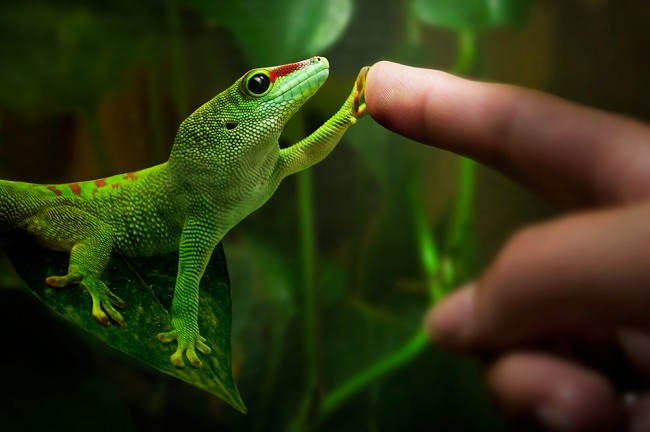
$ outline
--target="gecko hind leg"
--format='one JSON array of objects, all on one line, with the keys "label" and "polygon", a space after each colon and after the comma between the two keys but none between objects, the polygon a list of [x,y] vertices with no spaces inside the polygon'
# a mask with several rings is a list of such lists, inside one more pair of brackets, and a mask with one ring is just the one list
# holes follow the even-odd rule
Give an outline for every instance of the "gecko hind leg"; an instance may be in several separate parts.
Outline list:
[{"label": "gecko hind leg", "polygon": [[113,231],[110,227],[93,216],[76,208],[67,207],[48,208],[27,223],[31,232],[36,235],[45,246],[59,250],[68,251],[70,255],[68,274],[61,276],[53,275],[46,278],[45,283],[51,287],[60,288],[75,284],[82,285],[90,294],[92,301],[92,315],[102,325],[110,325],[110,318],[123,327],[127,325],[121,313],[116,310],[114,306],[124,307],[124,301],[109,290],[105,283],[101,280],[101,276],[108,264],[113,246]]},{"label": "gecko hind leg", "polygon": [[[81,285],[87,290],[91,297],[92,301],[92,314],[99,323],[105,326],[109,325],[110,321],[109,317],[121,326],[125,328],[126,322],[121,313],[116,310],[114,306],[121,308],[125,307],[125,302],[119,297],[111,292],[104,282],[99,278],[106,265],[104,265],[91,255],[91,258],[84,254],[79,254],[78,248],[73,248],[71,252],[69,271],[65,276],[49,276],[45,281],[49,286],[57,288],[63,288],[69,285],[77,284]],[[94,264],[92,270],[87,267],[89,263]],[[87,271],[80,270],[85,267]],[[90,252],[94,248],[88,248]]]}]

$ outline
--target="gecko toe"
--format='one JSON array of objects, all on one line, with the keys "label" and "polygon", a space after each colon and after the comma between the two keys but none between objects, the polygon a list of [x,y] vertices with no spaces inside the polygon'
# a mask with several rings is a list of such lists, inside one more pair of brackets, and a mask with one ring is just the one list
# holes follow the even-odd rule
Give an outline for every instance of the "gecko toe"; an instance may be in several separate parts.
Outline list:
[{"label": "gecko toe", "polygon": [[112,303],[103,302],[102,304],[103,308],[107,313],[119,326],[124,328],[127,326],[124,318],[121,313],[114,308],[111,304]]},{"label": "gecko toe", "polygon": [[107,296],[110,303],[110,304],[120,308],[124,308],[125,306],[125,302],[119,297],[113,294],[112,292],[108,291]]},{"label": "gecko toe", "polygon": [[177,368],[181,369],[185,367],[185,363],[184,365],[182,350],[179,349],[170,356],[170,360],[173,365]]},{"label": "gecko toe", "polygon": [[158,340],[162,343],[169,343],[174,341],[177,340],[178,336],[178,332],[174,330],[172,330],[173,331],[159,333],[157,336]]},{"label": "gecko toe", "polygon": [[99,305],[99,304],[93,301],[92,314],[93,316],[99,324],[106,327],[110,325],[110,321],[107,315],[106,314]]},{"label": "gecko toe", "polygon": [[196,347],[202,354],[207,355],[211,354],[211,350],[209,346],[205,344],[206,340],[205,338],[201,337],[200,338],[200,339],[196,341]]},{"label": "gecko toe", "polygon": [[195,350],[194,346],[189,345],[186,352],[187,357],[190,362],[191,366],[195,368],[199,368],[203,365],[201,361],[198,357]]}]

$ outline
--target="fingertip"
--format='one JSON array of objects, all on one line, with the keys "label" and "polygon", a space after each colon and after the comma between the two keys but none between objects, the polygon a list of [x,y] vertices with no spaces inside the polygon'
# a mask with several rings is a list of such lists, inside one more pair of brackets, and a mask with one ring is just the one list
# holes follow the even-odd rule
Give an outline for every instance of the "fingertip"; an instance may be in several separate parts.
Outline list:
[{"label": "fingertip", "polygon": [[381,61],[371,67],[366,81],[366,101],[368,113],[381,125],[392,131],[419,142],[470,156],[481,153],[481,142],[485,140],[486,129],[494,132],[495,107],[500,98],[489,91],[493,86],[470,81],[439,70],[414,67],[386,61]]},{"label": "fingertip", "polygon": [[376,63],[369,70],[366,80],[365,96],[368,113],[377,121],[381,124],[384,124],[390,120],[390,110],[396,96],[395,88],[399,80],[399,74],[396,74],[396,69],[399,69],[401,65],[384,60]]},{"label": "fingertip", "polygon": [[472,283],[455,291],[433,308],[427,317],[426,324],[427,331],[431,339],[443,346],[454,349],[461,350],[467,345],[472,321],[474,317],[475,303],[475,295],[476,285]]}]

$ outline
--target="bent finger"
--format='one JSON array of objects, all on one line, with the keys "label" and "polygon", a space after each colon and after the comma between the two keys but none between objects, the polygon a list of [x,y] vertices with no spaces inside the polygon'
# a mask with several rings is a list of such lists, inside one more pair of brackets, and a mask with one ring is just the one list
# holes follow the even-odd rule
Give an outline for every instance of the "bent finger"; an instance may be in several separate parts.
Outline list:
[{"label": "bent finger", "polygon": [[437,340],[450,347],[465,350],[501,348],[529,342],[566,331],[586,331],[593,328],[614,329],[622,327],[650,329],[650,274],[647,270],[647,264],[650,260],[650,226],[647,222],[650,216],[650,202],[622,208],[612,209],[571,216],[525,230],[510,241],[474,287],[455,292],[435,307],[430,323]]}]

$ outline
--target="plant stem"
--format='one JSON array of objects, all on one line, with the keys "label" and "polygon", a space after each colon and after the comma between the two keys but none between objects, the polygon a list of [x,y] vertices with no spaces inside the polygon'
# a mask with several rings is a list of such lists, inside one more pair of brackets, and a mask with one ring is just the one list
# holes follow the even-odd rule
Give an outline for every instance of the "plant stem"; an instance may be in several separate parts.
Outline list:
[{"label": "plant stem", "polygon": [[269,411],[270,399],[275,396],[273,392],[274,385],[276,384],[278,375],[281,365],[282,353],[285,343],[288,319],[279,318],[273,322],[275,323],[271,333],[271,341],[268,356],[268,361],[264,377],[260,385],[259,399],[262,402],[258,404],[259,408],[256,413],[252,431],[263,431],[268,430]]},{"label": "plant stem", "polygon": [[439,256],[433,233],[429,222],[423,200],[420,183],[422,169],[414,170],[411,179],[411,183],[409,186],[409,197],[414,224],[416,239],[419,246],[421,266],[429,290],[431,303],[434,304],[444,295],[444,289],[438,281],[438,274],[441,268]]},{"label": "plant stem", "polygon": [[471,30],[458,30],[458,52],[456,62],[450,70],[451,73],[459,75],[466,74],[470,69],[474,63],[476,56],[476,33]]},{"label": "plant stem", "polygon": [[300,244],[302,272],[304,332],[305,362],[305,392],[302,405],[299,411],[296,427],[301,428],[307,424],[315,402],[315,391],[317,387],[316,311],[314,272],[316,258],[312,192],[312,175],[311,170],[304,170],[297,174],[298,198],[298,211],[301,245]]},{"label": "plant stem", "polygon": [[452,251],[461,245],[471,221],[471,211],[474,193],[474,182],[475,164],[472,160],[465,158],[460,158],[460,164],[459,187],[453,215],[449,238],[447,245],[448,250]]},{"label": "plant stem", "polygon": [[323,417],[326,417],[340,407],[343,403],[375,381],[379,379],[408,362],[424,349],[428,344],[426,334],[421,329],[401,348],[377,362],[368,368],[358,373],[334,390],[324,398],[321,409]]},{"label": "plant stem", "polygon": [[[428,344],[426,335],[421,328],[414,336],[399,349],[368,368],[356,374],[336,389],[325,398],[322,405],[322,414],[325,418],[334,411],[348,399],[362,390],[374,381],[388,374],[402,366],[418,355]],[[415,169],[409,185],[409,199],[415,227],[416,237],[419,246],[421,264],[429,289],[431,302],[434,303],[441,298],[445,291],[441,279],[438,275],[442,268],[431,228],[426,216],[426,210],[423,204],[419,182],[421,170]]]},{"label": "plant stem", "polygon": [[[417,169],[417,163],[409,187],[409,197],[417,242],[419,246],[421,265],[429,289],[431,303],[434,304],[441,299],[453,278],[453,268],[441,262],[433,233],[428,220],[420,188],[421,169]],[[399,349],[373,365],[353,376],[325,397],[321,406],[323,418],[328,416],[350,398],[372,383],[407,363],[421,352],[428,344],[426,334],[420,329],[408,342]],[[461,165],[459,197],[455,208],[451,238],[453,242],[460,242],[464,238],[464,234],[469,222],[473,190],[474,166],[470,159],[461,159]],[[462,30],[459,34],[459,52],[455,66],[450,70],[455,74],[467,73],[474,61],[476,52],[475,32]]]}]

